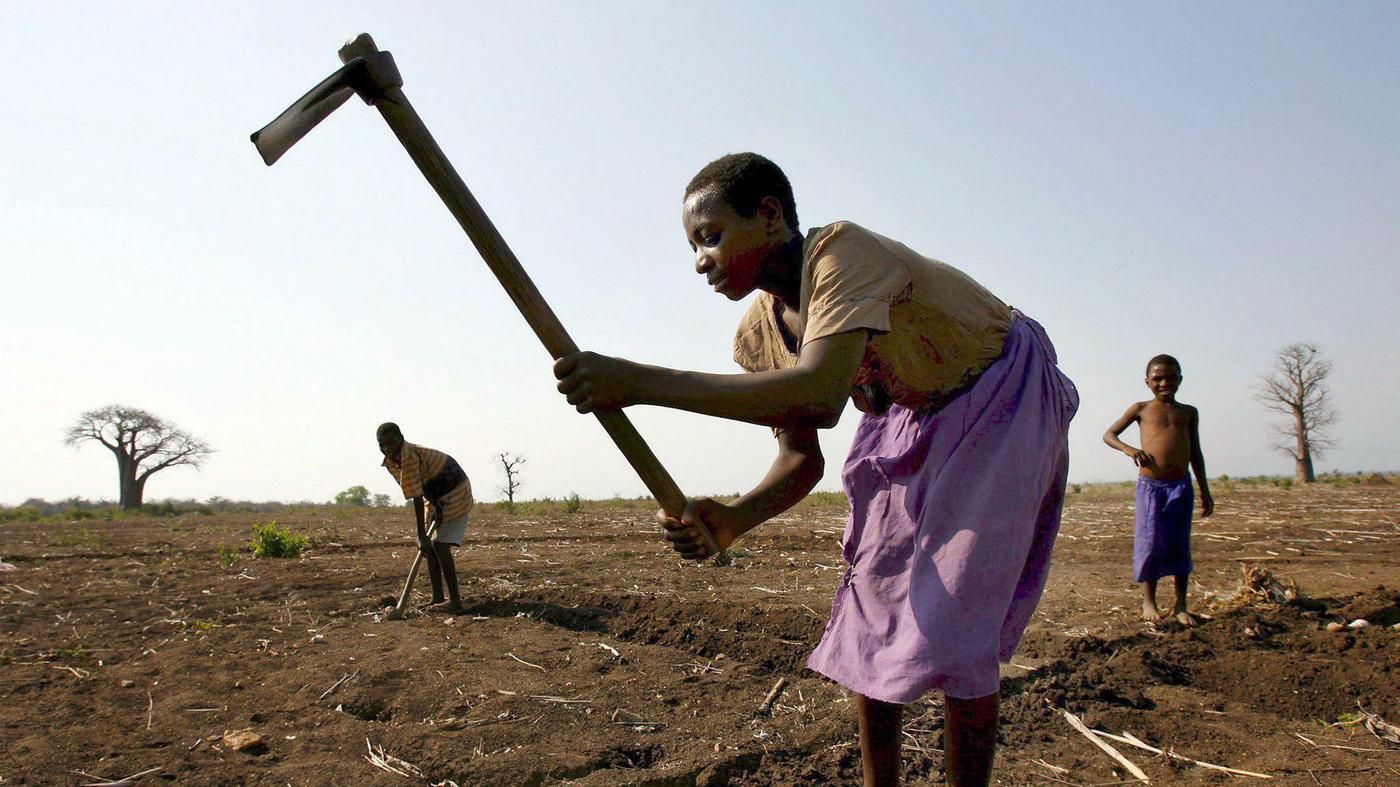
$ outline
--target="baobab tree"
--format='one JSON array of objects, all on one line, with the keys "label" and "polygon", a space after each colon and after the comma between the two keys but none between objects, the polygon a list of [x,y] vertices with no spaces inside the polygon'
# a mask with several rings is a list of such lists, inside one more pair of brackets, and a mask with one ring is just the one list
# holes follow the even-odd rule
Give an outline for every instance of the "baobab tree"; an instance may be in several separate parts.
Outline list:
[{"label": "baobab tree", "polygon": [[1339,418],[1331,402],[1330,392],[1326,382],[1332,370],[1332,363],[1322,358],[1316,345],[1295,342],[1281,349],[1275,355],[1273,372],[1261,377],[1254,397],[1270,410],[1290,416],[1289,423],[1275,427],[1275,449],[1295,459],[1295,482],[1310,483],[1315,482],[1314,457],[1321,457],[1323,450],[1336,446],[1331,430]]},{"label": "baobab tree", "polygon": [[513,506],[515,493],[523,483],[520,478],[520,471],[519,466],[526,462],[525,456],[511,456],[505,451],[496,456],[502,465],[507,482],[498,490],[507,495],[509,506]]},{"label": "baobab tree", "polygon": [[145,484],[154,473],[176,466],[186,465],[198,468],[213,451],[208,444],[144,410],[118,405],[112,405],[83,413],[75,424],[66,431],[65,444],[76,446],[88,441],[98,441],[115,455],[118,466],[120,490],[119,505],[125,510],[142,506]]}]

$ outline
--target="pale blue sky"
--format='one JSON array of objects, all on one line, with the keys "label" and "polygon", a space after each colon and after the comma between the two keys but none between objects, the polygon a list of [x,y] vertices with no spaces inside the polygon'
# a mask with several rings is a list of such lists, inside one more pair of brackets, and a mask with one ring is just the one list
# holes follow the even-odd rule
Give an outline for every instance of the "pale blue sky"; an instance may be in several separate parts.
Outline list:
[{"label": "pale blue sky", "polygon": [[[1290,460],[1268,451],[1270,416],[1248,394],[1280,345],[1315,341],[1333,361],[1340,444],[1321,468],[1397,469],[1400,273],[1400,5],[1392,3],[962,4],[712,3],[7,3],[0,4],[6,99],[0,106],[0,350],[8,448],[0,456],[0,499],[116,496],[114,461],[99,445],[70,450],[60,438],[80,411],[116,402],[147,408],[206,438],[220,450],[200,473],[177,468],[154,478],[147,497],[324,500],[353,483],[392,493],[372,440],[378,422],[397,419],[410,439],[449,451],[464,464],[482,500],[498,497],[497,451],[526,454],[524,496],[643,494],[643,488],[593,419],[577,416],[554,391],[549,358],[374,110],[352,100],[269,170],[247,137],[338,66],[337,46],[362,30],[396,55],[409,97],[580,346],[658,364],[731,372],[730,339],[743,307],[713,295],[695,274],[678,220],[682,188],[697,168],[722,153],[752,149],[775,159],[792,178],[804,227],[848,218],[961,268],[1046,326],[1084,400],[1071,434],[1073,480],[1127,479],[1135,470],[1098,437],[1130,402],[1144,397],[1141,366],[1155,352],[1175,353],[1186,367],[1181,399],[1199,405],[1210,474],[1290,473]],[[774,450],[767,430],[658,409],[630,412],[683,490],[707,494],[745,489],[763,475]],[[851,410],[825,438],[831,490],[858,414]]]}]

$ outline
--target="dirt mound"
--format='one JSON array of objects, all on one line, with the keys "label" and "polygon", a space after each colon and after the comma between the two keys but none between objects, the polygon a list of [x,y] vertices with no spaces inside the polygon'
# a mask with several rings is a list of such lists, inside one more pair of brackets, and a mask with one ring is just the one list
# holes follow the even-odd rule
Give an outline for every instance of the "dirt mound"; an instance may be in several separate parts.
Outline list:
[{"label": "dirt mound", "polygon": [[1385,476],[1379,473],[1371,473],[1363,482],[1364,484],[1370,486],[1389,486],[1391,483]]},{"label": "dirt mound", "polygon": [[[1187,687],[1221,697],[1221,703],[1298,721],[1334,720],[1363,706],[1390,719],[1400,715],[1400,634],[1388,628],[1388,621],[1400,618],[1400,593],[1382,587],[1343,601],[1310,599],[1311,605],[1324,607],[1325,613],[1296,604],[1244,606],[1193,628],[1172,624],[1113,641],[1090,637],[1065,643],[1053,662],[1028,680],[1007,690],[1007,726],[1030,727],[1016,722],[1045,721],[1050,708],[1067,707],[1093,726],[1120,711],[1154,710],[1153,687]],[[1362,630],[1326,631],[1327,620],[1364,617],[1374,625]]]},{"label": "dirt mound", "polygon": [[1348,622],[1358,619],[1364,619],[1374,626],[1388,627],[1400,622],[1400,591],[1394,591],[1381,585],[1371,590],[1360,594],[1350,599],[1333,613],[1338,619]]},{"label": "dirt mound", "polygon": [[808,654],[820,638],[825,622],[807,609],[786,607],[761,608],[721,605],[698,607],[692,603],[661,597],[571,592],[531,592],[481,601],[468,606],[467,614],[500,617],[523,616],[574,631],[608,635],[630,643],[678,648],[703,658],[736,660],[762,672],[794,672],[802,669]]}]

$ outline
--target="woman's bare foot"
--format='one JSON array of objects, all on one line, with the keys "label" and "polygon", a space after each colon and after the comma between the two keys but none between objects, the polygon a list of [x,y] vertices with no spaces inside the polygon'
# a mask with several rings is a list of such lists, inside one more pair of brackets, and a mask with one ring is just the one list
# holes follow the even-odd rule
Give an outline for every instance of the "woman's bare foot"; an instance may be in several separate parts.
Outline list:
[{"label": "woman's bare foot", "polygon": [[1144,601],[1142,609],[1142,620],[1150,622],[1155,622],[1163,616],[1159,608],[1152,601]]},{"label": "woman's bare foot", "polygon": [[427,611],[434,612],[439,612],[449,614],[462,614],[465,610],[464,606],[458,601],[445,601],[435,602],[427,608]]},{"label": "woman's bare foot", "polygon": [[1184,626],[1192,626],[1196,625],[1196,618],[1184,608],[1178,607],[1174,612],[1174,617],[1176,621]]}]

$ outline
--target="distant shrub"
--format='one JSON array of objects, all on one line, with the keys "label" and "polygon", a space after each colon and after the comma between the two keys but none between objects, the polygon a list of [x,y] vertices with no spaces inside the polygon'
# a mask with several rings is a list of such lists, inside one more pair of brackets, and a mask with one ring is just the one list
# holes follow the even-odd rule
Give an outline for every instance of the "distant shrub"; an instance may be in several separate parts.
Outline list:
[{"label": "distant shrub", "polygon": [[[158,502],[144,504],[141,508],[141,512],[151,516],[172,517],[184,512],[182,506],[177,506],[177,501],[166,499]],[[199,504],[194,501],[187,501],[190,507],[188,510],[194,510]]]},{"label": "distant shrub", "polygon": [[13,508],[0,508],[0,523],[5,523],[19,521],[30,521],[39,519],[42,515],[36,508],[25,505]]},{"label": "distant shrub", "polygon": [[336,494],[332,502],[338,506],[361,507],[369,507],[371,502],[370,494],[367,488],[361,485],[356,485]]},{"label": "distant shrub", "polygon": [[563,512],[572,514],[583,512],[583,502],[577,493],[571,493],[563,500]]},{"label": "distant shrub", "polygon": [[538,499],[531,500],[503,501],[497,503],[498,509],[511,513],[533,516],[545,516],[557,513],[559,509],[559,502],[549,497],[545,497]]},{"label": "distant shrub", "polygon": [[375,494],[373,497],[373,506],[381,508],[390,507],[394,504],[392,498],[387,494]]},{"label": "distant shrub", "polygon": [[252,551],[255,557],[296,558],[311,544],[306,537],[292,534],[288,529],[279,526],[275,521],[253,526]]},{"label": "distant shrub", "polygon": [[1071,493],[1078,494],[1082,492],[1082,488],[1080,484],[1072,484],[1070,488]]},{"label": "distant shrub", "polygon": [[842,509],[849,509],[849,501],[844,492],[836,491],[838,492],[812,492],[804,499],[807,504],[819,507],[838,507]]}]

